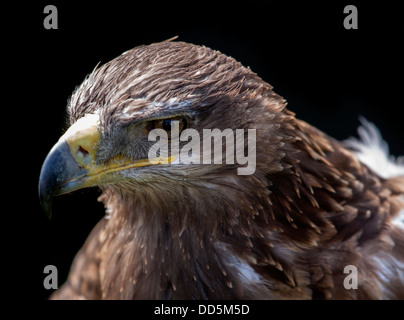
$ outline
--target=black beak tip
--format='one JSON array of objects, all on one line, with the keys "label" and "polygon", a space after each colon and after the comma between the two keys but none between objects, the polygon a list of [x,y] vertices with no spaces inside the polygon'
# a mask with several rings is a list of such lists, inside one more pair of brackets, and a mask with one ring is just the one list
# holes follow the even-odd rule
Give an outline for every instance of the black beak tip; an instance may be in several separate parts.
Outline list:
[{"label": "black beak tip", "polygon": [[38,192],[40,205],[42,209],[46,215],[48,219],[51,219],[52,213],[52,202],[53,194],[52,190],[50,190],[48,183],[44,183],[44,171],[42,168],[40,180],[38,188]]},{"label": "black beak tip", "polygon": [[63,143],[58,142],[52,149],[47,156],[44,162],[40,173],[38,189],[39,197],[40,204],[48,219],[50,219],[52,215],[52,199],[54,195],[60,184],[64,182],[65,166],[65,159],[70,152],[67,143],[63,142]]},{"label": "black beak tip", "polygon": [[40,199],[40,204],[42,208],[42,209],[46,215],[49,220],[52,218],[52,196],[41,197],[41,194],[39,195]]},{"label": "black beak tip", "polygon": [[52,200],[54,196],[66,193],[75,190],[69,185],[69,181],[75,178],[79,178],[85,175],[86,171],[84,168],[80,167],[71,154],[69,146],[66,141],[59,141],[52,149],[47,156],[42,167],[39,180],[39,200],[42,208],[49,219],[52,217]]}]

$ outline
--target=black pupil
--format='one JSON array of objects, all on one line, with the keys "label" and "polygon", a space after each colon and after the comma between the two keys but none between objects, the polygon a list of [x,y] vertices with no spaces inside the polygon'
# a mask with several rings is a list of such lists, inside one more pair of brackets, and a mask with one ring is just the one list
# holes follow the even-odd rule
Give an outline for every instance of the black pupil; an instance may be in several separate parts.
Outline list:
[{"label": "black pupil", "polygon": [[171,131],[171,124],[172,120],[170,119],[165,119],[162,124],[162,128],[166,131]]}]

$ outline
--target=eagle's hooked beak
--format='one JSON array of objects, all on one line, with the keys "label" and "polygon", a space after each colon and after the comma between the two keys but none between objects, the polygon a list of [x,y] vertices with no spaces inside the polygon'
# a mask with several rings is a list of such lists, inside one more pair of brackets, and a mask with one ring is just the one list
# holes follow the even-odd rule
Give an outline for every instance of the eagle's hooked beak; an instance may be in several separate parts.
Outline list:
[{"label": "eagle's hooked beak", "polygon": [[39,196],[41,205],[49,219],[52,215],[51,204],[53,196],[65,194],[82,188],[121,181],[125,178],[121,175],[113,175],[112,173],[135,167],[147,166],[157,164],[170,163],[173,159],[169,158],[143,159],[134,161],[121,156],[113,158],[106,164],[101,164],[96,162],[96,154],[100,141],[100,133],[98,128],[99,116],[95,114],[89,114],[82,118],[72,125],[54,146],[49,153],[44,161],[40,175],[39,188]]}]

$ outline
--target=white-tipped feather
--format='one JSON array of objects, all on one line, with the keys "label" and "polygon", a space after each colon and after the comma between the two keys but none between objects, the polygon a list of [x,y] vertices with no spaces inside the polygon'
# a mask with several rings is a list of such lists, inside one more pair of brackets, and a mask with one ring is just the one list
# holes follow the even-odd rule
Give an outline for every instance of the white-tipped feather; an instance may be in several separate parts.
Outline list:
[{"label": "white-tipped feather", "polygon": [[[356,154],[361,162],[362,162],[375,172],[382,178],[389,178],[404,175],[404,156],[396,157],[389,155],[389,148],[387,143],[383,139],[377,127],[372,123],[368,121],[363,117],[360,117],[360,121],[362,125],[358,128],[359,139],[351,137],[345,141],[345,144],[357,152]],[[401,210],[393,222],[393,224],[404,228],[404,210]]]},{"label": "white-tipped feather", "polygon": [[362,162],[375,172],[382,178],[387,178],[404,175],[404,158],[403,156],[396,158],[389,155],[389,148],[387,143],[383,139],[378,129],[375,125],[364,118],[360,116],[360,121],[362,125],[358,128],[359,139],[352,137],[345,141],[346,145],[355,150],[360,161]]}]

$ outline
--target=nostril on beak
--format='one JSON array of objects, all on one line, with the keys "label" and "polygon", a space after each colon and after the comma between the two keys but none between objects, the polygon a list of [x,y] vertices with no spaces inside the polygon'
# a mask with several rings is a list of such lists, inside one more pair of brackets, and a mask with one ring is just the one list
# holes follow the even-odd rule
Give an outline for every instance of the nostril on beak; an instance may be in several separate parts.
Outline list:
[{"label": "nostril on beak", "polygon": [[83,157],[87,156],[89,153],[87,150],[80,145],[78,149],[78,153],[81,153]]},{"label": "nostril on beak", "polygon": [[86,165],[88,165],[91,161],[92,156],[91,158],[89,151],[82,146],[80,145],[78,149],[77,150],[76,154],[76,158],[78,161],[80,163],[85,166]]}]

